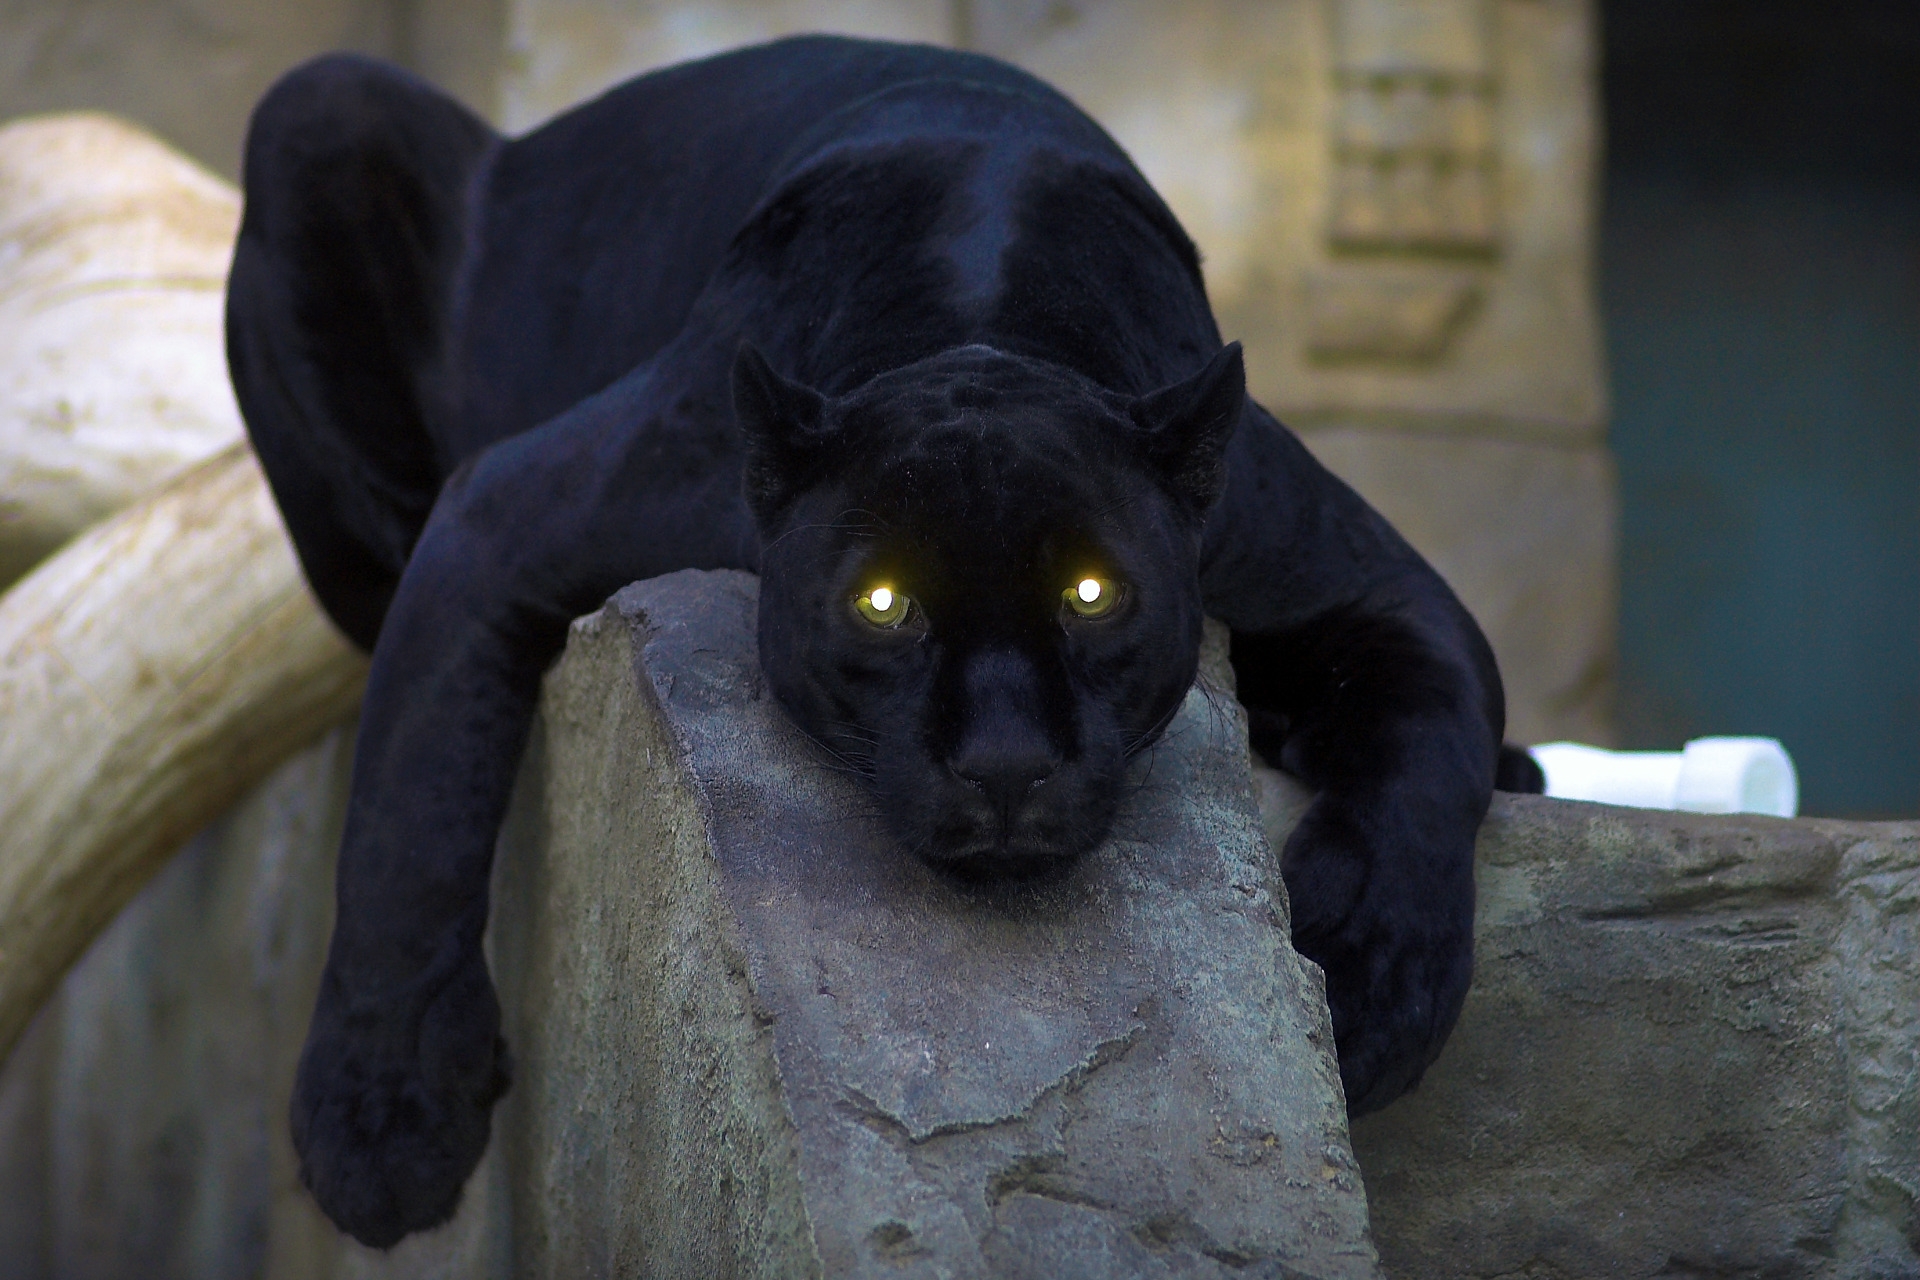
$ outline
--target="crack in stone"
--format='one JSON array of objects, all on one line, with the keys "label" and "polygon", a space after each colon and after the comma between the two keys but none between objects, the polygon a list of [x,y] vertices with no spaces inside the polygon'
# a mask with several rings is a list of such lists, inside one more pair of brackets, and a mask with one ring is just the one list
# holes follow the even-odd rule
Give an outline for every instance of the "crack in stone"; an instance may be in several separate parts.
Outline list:
[{"label": "crack in stone", "polygon": [[909,1262],[932,1255],[933,1250],[919,1241],[910,1227],[898,1220],[887,1220],[868,1232],[868,1242],[876,1256],[888,1262],[901,1263]]},{"label": "crack in stone", "polygon": [[1123,1035],[1101,1040],[1085,1058],[1039,1090],[1012,1111],[990,1118],[945,1122],[916,1133],[913,1127],[861,1090],[846,1085],[835,1109],[855,1122],[912,1147],[921,1147],[938,1139],[990,1131],[1027,1122],[1038,1108],[1055,1096],[1077,1092],[1096,1072],[1125,1057],[1148,1030],[1144,1023],[1136,1023]]},{"label": "crack in stone", "polygon": [[1707,915],[1725,915],[1736,912],[1760,912],[1818,902],[1827,889],[1802,885],[1739,885],[1726,889],[1703,887],[1662,892],[1641,902],[1623,902],[1581,910],[1575,917],[1603,925],[1647,923],[1686,923]]},{"label": "crack in stone", "polygon": [[994,1173],[987,1183],[986,1198],[989,1208],[997,1211],[1003,1202],[1015,1194],[1023,1194],[1109,1213],[1113,1208],[1112,1203],[1069,1187],[1059,1177],[1065,1165],[1065,1156],[1058,1153],[1020,1157]]},{"label": "crack in stone", "polygon": [[[1023,1157],[1000,1169],[987,1184],[987,1204],[997,1214],[1003,1202],[1015,1195],[1025,1195],[1108,1214],[1119,1211],[1113,1203],[1066,1186],[1058,1179],[1066,1160],[1059,1154]],[[1149,1251],[1160,1255],[1182,1246],[1235,1271],[1277,1261],[1268,1255],[1251,1253],[1223,1244],[1184,1211],[1168,1210],[1136,1223],[1129,1233]],[[1281,1280],[1292,1280],[1300,1274],[1284,1266],[1275,1275]]]},{"label": "crack in stone", "polygon": [[1164,1253],[1183,1245],[1232,1270],[1240,1270],[1259,1264],[1274,1261],[1269,1256],[1252,1254],[1222,1244],[1186,1212],[1179,1210],[1170,1210],[1145,1220],[1133,1228],[1133,1235],[1143,1246],[1155,1253]]}]

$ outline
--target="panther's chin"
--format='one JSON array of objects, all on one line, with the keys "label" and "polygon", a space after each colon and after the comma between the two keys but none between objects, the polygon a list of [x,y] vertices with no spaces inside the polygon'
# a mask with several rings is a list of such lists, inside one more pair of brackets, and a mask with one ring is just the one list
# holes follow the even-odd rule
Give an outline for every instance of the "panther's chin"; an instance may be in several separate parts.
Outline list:
[{"label": "panther's chin", "polygon": [[1080,851],[1066,851],[993,847],[984,847],[945,854],[930,852],[925,858],[935,869],[957,880],[973,884],[1022,883],[1042,882],[1063,876],[1075,866],[1082,855]]},{"label": "panther's chin", "polygon": [[1109,768],[1079,762],[1035,786],[1018,803],[1006,807],[949,769],[917,768],[905,751],[894,754],[874,782],[879,813],[902,849],[937,871],[976,881],[1028,881],[1056,876],[1103,843],[1118,816],[1120,764],[1117,751]]},{"label": "panther's chin", "polygon": [[957,831],[950,829],[945,840],[937,837],[921,845],[924,859],[940,871],[971,881],[1032,881],[1057,876],[1074,866],[1099,840],[1086,838],[1086,831],[1020,830],[1027,824],[1016,823],[1014,831],[994,830],[996,823],[967,824]]}]

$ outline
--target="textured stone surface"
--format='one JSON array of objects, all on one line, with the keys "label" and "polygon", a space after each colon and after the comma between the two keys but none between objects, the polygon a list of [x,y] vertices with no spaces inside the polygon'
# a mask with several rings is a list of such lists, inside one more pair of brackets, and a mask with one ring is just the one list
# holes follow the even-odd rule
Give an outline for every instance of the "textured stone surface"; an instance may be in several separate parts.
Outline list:
[{"label": "textured stone surface", "polygon": [[[660,686],[635,672],[632,633],[616,608],[598,616],[553,681],[500,862],[494,947],[523,1070],[456,1222],[380,1256],[340,1239],[297,1188],[282,1116],[328,930],[332,860],[350,753],[344,733],[299,757],[184,852],[103,935],[0,1072],[0,1275],[19,1276],[507,1277],[569,1255],[583,1274],[619,1274],[622,1258],[724,1242],[717,1258],[785,1247],[807,1259],[808,1180],[833,1153],[802,1141],[806,1123],[902,1158],[869,1205],[898,1204],[863,1243],[905,1257],[976,1230],[945,1181],[977,1159],[1006,1160],[995,1225],[1086,1245],[1094,1275],[1144,1240],[1111,1233],[1102,1210],[1059,1195],[1123,1173],[1075,1163],[1103,1134],[1081,1128],[1129,1073],[1158,1069],[1156,1036],[1173,1015],[1097,1000],[1033,1025],[1075,967],[1107,964],[1114,985],[1159,961],[1150,951],[1096,948],[1092,933],[1126,919],[1110,897],[1078,925],[1036,909],[996,927],[1007,948],[1061,948],[1079,926],[1089,947],[1008,994],[938,947],[939,920],[888,921],[870,879],[829,875],[876,852],[836,834],[868,822],[861,795],[784,824],[778,867],[695,858],[707,830],[768,819],[790,798],[794,761],[692,794],[672,724],[701,752],[780,750],[782,723],[721,714],[744,639],[701,650],[661,633],[685,673]],[[1455,1036],[1418,1094],[1359,1124],[1354,1139],[1386,1275],[1557,1280],[1655,1274],[1885,1280],[1915,1276],[1920,1153],[1920,826],[1672,815],[1500,796],[1481,835],[1478,978]],[[1218,749],[1213,709],[1196,698],[1185,722],[1202,740],[1163,754],[1148,797],[1170,817],[1199,801],[1175,760]],[[863,1099],[806,1094],[828,1076],[780,1046],[801,1033],[837,1038]],[[1223,1127],[1194,1134],[1139,1109],[1140,1145],[1187,1142],[1245,1160],[1266,1150]],[[1268,839],[1282,839],[1308,797],[1281,774],[1254,772]],[[1182,889],[1169,928],[1217,900],[1241,840],[1227,805],[1217,881]],[[960,976],[984,993],[962,1022],[917,1021]],[[1190,967],[1195,998],[1222,962],[1213,931],[1169,961]],[[982,1072],[928,1073],[922,1053],[970,1048],[978,1024]],[[1138,827],[1104,855],[1115,881],[1139,871]],[[1034,1047],[1032,1076],[986,1054],[1010,1033]],[[926,950],[888,968],[871,957],[908,927]],[[771,946],[813,947],[820,963],[767,972]],[[889,1013],[888,1030],[861,1036],[839,1004]],[[671,819],[661,831],[613,817],[622,804]],[[1258,911],[1226,919],[1226,935],[1269,928]],[[775,1066],[796,1081],[782,1128]],[[648,688],[674,712],[669,724],[642,713]],[[1005,904],[948,902],[957,915],[992,916]],[[1151,1197],[1165,1187],[1127,1178],[1118,1195]],[[864,964],[890,979],[876,988],[846,980]],[[1235,872],[1259,903],[1259,867]],[[597,792],[618,804],[553,807]],[[836,1236],[811,1237],[829,1259]]]},{"label": "textured stone surface", "polygon": [[1479,839],[1477,979],[1449,1047],[1415,1095],[1355,1126],[1384,1268],[1398,1280],[1474,1277],[1762,1276],[1783,1279],[1920,1277],[1920,825],[1707,817],[1499,796]]},{"label": "textured stone surface", "polygon": [[[380,1254],[339,1235],[300,1187],[285,1118],[293,1073],[318,985],[332,921],[332,878],[353,753],[351,728],[336,730],[282,766],[231,812],[188,844],[118,917],[67,977],[0,1070],[0,1275],[9,1280],[242,1280],[383,1280],[506,1277],[505,1213],[468,1213],[459,1224]],[[498,1202],[499,1161],[489,1154],[468,1192],[477,1209]]]},{"label": "textured stone surface", "polygon": [[519,1074],[506,1125],[513,1154],[517,1264],[539,1275],[594,1257],[621,1274],[1142,1276],[1375,1274],[1316,975],[1286,945],[1284,896],[1258,825],[1237,704],[1196,691],[1149,762],[1115,839],[1051,887],[969,891],[937,877],[883,834],[859,785],[821,764],[763,690],[753,649],[754,580],[743,575],[682,573],[630,588],[577,629],[543,701],[544,746],[524,776],[519,817],[506,842],[494,952],[514,978]]},{"label": "textured stone surface", "polygon": [[282,1116],[328,927],[327,885],[347,770],[343,741],[297,760],[167,870],[92,949],[0,1076],[0,1237],[45,1275],[502,1276],[509,1274],[1159,1276],[1376,1274],[1314,975],[1285,945],[1285,906],[1250,793],[1239,712],[1221,695],[1192,694],[1117,838],[1068,881],[1043,891],[968,894],[938,881],[879,834],[863,791],[819,764],[763,694],[753,656],[751,578],[688,574],[634,588],[579,629],[550,685],[497,870],[493,949],[519,1068],[492,1146],[454,1223],[378,1256],[337,1238],[295,1186]]}]

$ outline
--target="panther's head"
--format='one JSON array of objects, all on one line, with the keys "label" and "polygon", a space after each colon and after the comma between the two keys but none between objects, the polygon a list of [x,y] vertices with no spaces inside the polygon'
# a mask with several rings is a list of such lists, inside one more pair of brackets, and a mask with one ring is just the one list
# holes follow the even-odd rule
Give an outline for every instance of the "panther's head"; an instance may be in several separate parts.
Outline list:
[{"label": "panther's head", "polygon": [[1153,742],[1180,704],[1195,674],[1203,619],[1196,564],[1203,517],[1221,487],[1223,451],[1244,403],[1244,368],[1235,343],[1187,380],[1138,399],[1115,394],[1062,367],[981,347],[962,347],[880,376],[841,398],[828,398],[782,377],[750,346],[734,367],[734,405],[747,442],[746,491],[763,539],[758,647],[772,690],[801,728],[872,784],[882,811],[906,847],[939,864],[1003,873],[1036,870],[1091,849],[1109,831],[1128,758]]}]

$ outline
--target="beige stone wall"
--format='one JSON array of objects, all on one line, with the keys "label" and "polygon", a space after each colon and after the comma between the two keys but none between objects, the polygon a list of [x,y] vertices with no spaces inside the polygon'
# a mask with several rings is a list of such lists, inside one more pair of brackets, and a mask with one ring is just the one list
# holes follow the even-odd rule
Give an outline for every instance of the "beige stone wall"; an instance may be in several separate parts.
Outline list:
[{"label": "beige stone wall", "polygon": [[1206,254],[1208,283],[1226,335],[1246,342],[1253,389],[1432,559],[1484,625],[1503,663],[1513,739],[1609,741],[1614,645],[1615,484],[1604,437],[1605,391],[1590,273],[1596,120],[1592,0],[534,0],[0,0],[0,115],[78,105],[126,111],[220,170],[234,172],[247,108],[278,71],[325,47],[355,47],[407,62],[514,131],[650,67],[785,33],[822,30],[965,45],[1016,61],[1058,84],[1111,129],[1167,198]]},{"label": "beige stone wall", "polygon": [[498,87],[497,114],[502,126],[518,133],[577,102],[644,70],[790,34],[819,31],[912,41],[951,43],[955,33],[949,0],[625,0],[508,0],[508,53]]},{"label": "beige stone wall", "polygon": [[358,50],[408,63],[469,101],[490,110],[502,50],[503,0],[0,0],[0,120],[52,111],[105,110],[131,117],[227,177],[237,177],[246,121],[254,103],[279,74],[308,57],[332,49]]}]

